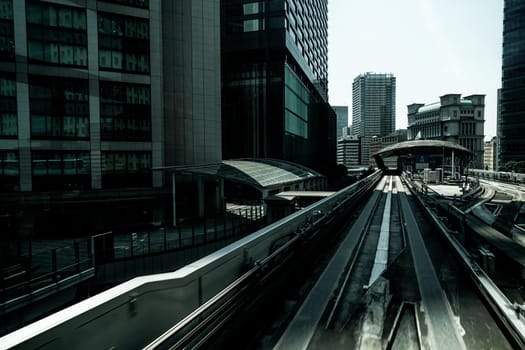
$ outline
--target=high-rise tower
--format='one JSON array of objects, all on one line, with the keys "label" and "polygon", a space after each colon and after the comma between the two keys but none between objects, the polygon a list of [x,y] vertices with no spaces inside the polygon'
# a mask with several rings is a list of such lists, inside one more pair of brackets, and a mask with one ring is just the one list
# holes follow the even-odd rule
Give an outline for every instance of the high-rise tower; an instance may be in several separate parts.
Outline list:
[{"label": "high-rise tower", "polygon": [[385,136],[395,131],[395,104],[396,78],[391,74],[364,73],[358,76],[354,79],[353,86],[352,127],[353,134],[361,137],[361,164],[368,166],[370,157],[369,146],[371,138],[375,136],[380,137]]},{"label": "high-rise tower", "polygon": [[501,100],[501,113],[498,121],[499,153],[499,167],[504,167],[506,162],[511,160],[520,161],[525,160],[525,143],[522,136],[525,135],[525,2],[521,0],[505,0],[504,11],[503,34],[503,54]]},{"label": "high-rise tower", "polygon": [[327,0],[301,1],[297,0],[255,1],[223,0],[221,4],[222,48],[222,115],[223,159],[248,157],[284,159],[322,170],[335,164],[335,114],[327,102]]}]

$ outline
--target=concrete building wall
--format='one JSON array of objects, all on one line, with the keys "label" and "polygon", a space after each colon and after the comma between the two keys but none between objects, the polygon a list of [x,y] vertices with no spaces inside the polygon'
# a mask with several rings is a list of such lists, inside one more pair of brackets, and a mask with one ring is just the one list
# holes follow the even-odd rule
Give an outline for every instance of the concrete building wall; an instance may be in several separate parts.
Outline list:
[{"label": "concrete building wall", "polygon": [[462,98],[460,94],[448,94],[440,97],[440,102],[426,105],[420,104],[412,104],[408,106],[408,140],[419,138],[424,139],[435,139],[448,141],[456,143],[469,149],[474,153],[474,158],[469,167],[482,168],[484,160],[484,148],[483,144],[484,136],[484,95],[473,95]]}]

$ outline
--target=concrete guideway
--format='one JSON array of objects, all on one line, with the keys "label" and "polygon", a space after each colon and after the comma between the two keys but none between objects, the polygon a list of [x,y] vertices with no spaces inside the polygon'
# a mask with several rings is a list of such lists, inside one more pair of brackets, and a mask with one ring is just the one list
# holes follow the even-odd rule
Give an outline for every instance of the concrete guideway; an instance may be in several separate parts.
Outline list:
[{"label": "concrete guideway", "polygon": [[406,193],[400,191],[400,196],[403,216],[406,224],[406,229],[415,269],[419,288],[425,313],[430,330],[431,348],[448,350],[453,349],[467,349],[458,329],[449,303],[440,283],[427,251],[415,218],[410,207]]},{"label": "concrete guideway", "polygon": [[288,327],[274,347],[275,350],[302,349],[307,349],[325,310],[330,300],[327,296],[331,296],[337,287],[338,282],[345,269],[357,248],[361,237],[364,233],[368,218],[375,210],[376,202],[380,200],[383,188],[385,187],[386,177],[383,177],[360,215],[350,230],[347,236],[312,289],[299,309]]}]

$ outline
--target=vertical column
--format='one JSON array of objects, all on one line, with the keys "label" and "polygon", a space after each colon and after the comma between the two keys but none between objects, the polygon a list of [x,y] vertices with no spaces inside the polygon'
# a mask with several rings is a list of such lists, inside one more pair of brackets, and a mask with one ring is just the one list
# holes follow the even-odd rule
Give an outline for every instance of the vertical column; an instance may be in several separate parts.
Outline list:
[{"label": "vertical column", "polygon": [[[162,12],[160,0],[152,1],[150,0],[150,4],[149,8],[150,18],[149,24],[150,28],[150,61],[151,99],[152,151],[152,168],[164,166],[164,117],[163,108],[164,104],[163,99],[163,81],[162,77],[163,73],[162,44]],[[153,171],[153,187],[161,187],[163,184],[164,173],[160,171]]]},{"label": "vertical column", "polygon": [[30,120],[29,97],[27,53],[27,38],[25,1],[13,1],[14,36],[16,45],[15,47],[16,63],[16,89],[17,103],[18,125],[18,141],[20,174],[20,189],[23,193],[32,191],[31,145]]},{"label": "vertical column", "polygon": [[204,184],[204,177],[202,176],[197,176],[197,180],[198,204],[198,216],[200,217],[204,217],[205,211],[205,205]]},{"label": "vertical column", "polygon": [[172,172],[172,196],[173,216],[173,227],[176,227],[177,225],[177,216],[176,197],[176,179],[175,172],[176,171]]},{"label": "vertical column", "polygon": [[224,179],[220,178],[218,181],[217,191],[216,206],[216,212],[221,214],[225,212],[224,193]]},{"label": "vertical column", "polygon": [[102,189],[101,172],[101,148],[100,125],[100,89],[99,85],[98,40],[98,23],[96,7],[96,0],[87,0],[87,26],[88,48],[89,92],[90,135],[90,148],[91,170],[91,185],[92,189]]}]

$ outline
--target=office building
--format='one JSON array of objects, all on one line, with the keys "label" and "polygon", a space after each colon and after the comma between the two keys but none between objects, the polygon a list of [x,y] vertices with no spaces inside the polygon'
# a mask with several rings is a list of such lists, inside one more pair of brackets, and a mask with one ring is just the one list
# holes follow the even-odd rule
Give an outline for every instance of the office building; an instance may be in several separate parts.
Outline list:
[{"label": "office building", "polygon": [[246,2],[235,0],[223,0],[221,4],[222,86],[222,112],[223,158],[274,158],[295,162],[323,172],[336,164],[336,116],[328,103],[327,70],[327,0],[302,1],[292,0]]},{"label": "office building", "polygon": [[396,79],[392,74],[366,73],[358,76],[354,79],[353,86],[352,127],[353,135],[357,135],[361,136],[361,164],[365,166],[370,165],[370,152],[369,147],[372,137],[380,137],[385,136],[391,133],[395,130],[395,113]]},{"label": "office building", "polygon": [[460,94],[448,94],[440,97],[440,101],[426,105],[414,103],[408,106],[408,140],[420,139],[441,140],[453,142],[467,148],[473,152],[474,156],[472,162],[469,166],[475,168],[483,168],[484,134],[484,103],[485,95],[475,95],[467,96],[462,98]]},{"label": "office building", "polygon": [[521,161],[525,160],[525,143],[524,139],[525,131],[525,2],[518,0],[505,0],[504,5],[503,40],[502,73],[501,102],[501,114],[498,123],[500,129],[498,134],[500,145],[498,149],[499,155],[499,166],[504,167],[506,162],[513,160],[516,161]]},{"label": "office building", "polygon": [[484,169],[493,171],[497,170],[497,161],[496,163],[497,157],[497,139],[498,138],[494,137],[490,140],[485,142],[484,145]]},{"label": "office building", "polygon": [[497,151],[495,158],[496,159],[495,166],[495,170],[502,170],[500,166],[499,155],[499,151],[501,148],[501,124],[500,126],[501,120],[501,88],[497,90],[497,121],[496,142],[496,153]]},{"label": "office building", "polygon": [[337,164],[341,164],[349,168],[356,167],[360,165],[360,150],[361,152],[360,143],[360,137],[355,135],[346,135],[339,138],[337,142]]},{"label": "office building", "polygon": [[349,127],[348,126],[348,106],[332,106],[333,109],[336,114],[337,121],[336,130],[337,134],[336,135],[337,139],[338,139],[343,136],[344,129]]},{"label": "office building", "polygon": [[3,224],[31,235],[33,229],[45,233],[54,233],[62,228],[72,234],[95,232],[119,225],[134,223],[159,223],[163,221],[163,198],[170,198],[163,189],[169,182],[161,171],[152,171],[163,166],[217,162],[221,161],[220,108],[220,9],[218,0],[178,1],[145,0],[63,1],[1,0],[0,15],[3,30],[0,35],[0,97],[2,108],[0,112],[0,180],[2,195],[1,215]]}]

